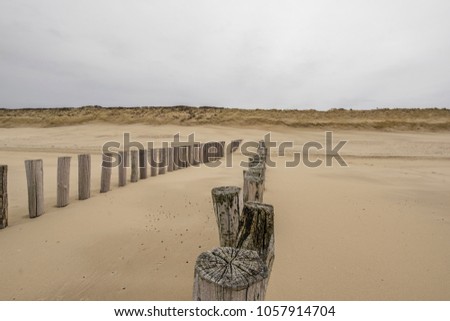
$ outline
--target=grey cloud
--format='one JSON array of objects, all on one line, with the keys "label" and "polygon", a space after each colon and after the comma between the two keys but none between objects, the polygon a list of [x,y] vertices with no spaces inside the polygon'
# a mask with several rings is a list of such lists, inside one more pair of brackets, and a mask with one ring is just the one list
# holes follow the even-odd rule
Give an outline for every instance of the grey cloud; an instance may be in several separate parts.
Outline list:
[{"label": "grey cloud", "polygon": [[11,1],[0,0],[0,107],[76,106],[90,104],[109,106],[122,105],[172,105],[177,104],[246,107],[327,108],[346,107],[351,108],[449,106],[450,67],[447,62],[450,55],[450,23],[447,16],[450,4],[443,0],[419,1],[381,0],[374,2],[355,0],[280,1],[256,0],[250,1],[184,0],[122,1],[17,0]]}]

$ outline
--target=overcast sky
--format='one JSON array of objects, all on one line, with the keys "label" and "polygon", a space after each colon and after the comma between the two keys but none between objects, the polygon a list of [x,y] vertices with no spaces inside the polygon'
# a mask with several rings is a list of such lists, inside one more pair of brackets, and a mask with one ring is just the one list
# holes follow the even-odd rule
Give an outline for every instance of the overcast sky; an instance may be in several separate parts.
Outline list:
[{"label": "overcast sky", "polygon": [[180,104],[196,106],[206,105],[257,108],[314,108],[318,109],[341,108],[410,107],[450,107],[450,0],[311,0],[307,1],[297,0],[156,0],[0,0],[0,107],[48,107],[94,105],[113,106],[176,105]]}]

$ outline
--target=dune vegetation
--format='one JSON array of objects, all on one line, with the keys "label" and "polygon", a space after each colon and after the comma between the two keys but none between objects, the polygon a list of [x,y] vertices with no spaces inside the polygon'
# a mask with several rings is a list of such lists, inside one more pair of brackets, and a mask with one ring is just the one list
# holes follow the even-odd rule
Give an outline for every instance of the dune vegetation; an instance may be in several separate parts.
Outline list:
[{"label": "dune vegetation", "polygon": [[331,109],[327,111],[279,109],[239,109],[235,108],[175,106],[171,107],[116,107],[84,106],[76,108],[46,108],[0,109],[0,127],[6,128],[17,127],[55,127],[100,122],[119,124],[138,124],[161,125],[167,124],[188,126],[197,125],[216,125],[240,127],[283,126],[302,128],[329,128],[379,130],[411,130],[434,131],[450,131],[450,109],[442,108],[407,109],[403,108],[390,109],[386,108],[367,110]]}]

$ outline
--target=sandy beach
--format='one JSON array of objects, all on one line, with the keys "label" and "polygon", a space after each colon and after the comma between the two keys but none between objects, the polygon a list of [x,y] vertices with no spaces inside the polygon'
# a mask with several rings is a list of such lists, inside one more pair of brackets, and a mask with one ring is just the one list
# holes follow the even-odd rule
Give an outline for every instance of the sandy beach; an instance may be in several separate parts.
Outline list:
[{"label": "sandy beach", "polygon": [[[193,132],[199,141],[243,139],[247,141],[261,139],[269,130],[276,141],[293,141],[296,147],[313,140],[324,142],[324,130],[270,126],[259,129],[212,126],[142,125],[137,124],[123,125],[100,123],[48,128],[0,128],[0,163],[8,165],[9,227],[0,231],[1,300],[190,300],[192,296],[193,273],[196,256],[219,245],[217,230],[210,194],[212,187],[227,185],[242,186],[242,169],[238,162],[247,159],[239,152],[235,152],[232,169],[223,165],[217,168],[193,167],[118,187],[117,170],[113,170],[111,191],[100,195],[101,145],[110,140],[121,140],[124,132],[130,133],[132,138],[140,142],[170,140],[178,131],[183,138]],[[334,131],[334,140],[349,140],[340,152],[349,166],[343,167],[334,162],[332,167],[309,168],[301,164],[294,168],[286,168],[283,163],[292,158],[292,152],[280,157],[275,150],[270,156],[278,163],[276,167],[267,169],[265,201],[275,207],[275,260],[266,300],[450,300],[450,132],[388,132],[340,129]],[[26,183],[24,160],[39,158],[44,160],[45,215],[34,219],[28,219]],[[56,208],[56,165],[58,156],[72,156],[70,203],[66,208]],[[77,153],[88,152],[92,154],[92,198],[82,201],[77,200]]]}]

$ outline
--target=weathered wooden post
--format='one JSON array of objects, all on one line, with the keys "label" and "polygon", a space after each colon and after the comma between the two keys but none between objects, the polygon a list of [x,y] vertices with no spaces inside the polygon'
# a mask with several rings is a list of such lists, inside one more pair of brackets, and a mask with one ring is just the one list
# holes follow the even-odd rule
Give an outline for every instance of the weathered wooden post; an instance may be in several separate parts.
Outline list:
[{"label": "weathered wooden post", "polygon": [[235,140],[231,141],[231,152],[234,152],[239,148],[241,141],[242,143],[242,139],[238,139],[240,140]]},{"label": "weathered wooden post", "polygon": [[158,149],[159,153],[159,168],[158,175],[162,175],[166,173],[167,157],[167,148],[163,148],[165,147]]},{"label": "weathered wooden post", "polygon": [[220,141],[219,144],[219,152],[220,150],[219,157],[221,158],[225,156],[226,144],[226,142],[224,141]]},{"label": "weathered wooden post", "polygon": [[212,159],[209,160],[214,161],[218,159],[219,152],[218,143],[219,142],[212,142],[211,146],[213,147],[211,147],[212,153]]},{"label": "weathered wooden post", "polygon": [[126,173],[127,165],[127,157],[128,153],[125,151],[119,151],[119,160],[120,162],[118,166],[118,176],[119,180],[118,185],[120,187],[125,186],[127,182],[127,177]]},{"label": "weathered wooden post", "polygon": [[78,188],[79,200],[84,200],[90,198],[91,171],[91,154],[82,154],[78,156]]},{"label": "weathered wooden post", "polygon": [[194,166],[198,166],[200,163],[200,145],[199,143],[195,143],[193,146],[193,161],[192,165]]},{"label": "weathered wooden post", "polygon": [[246,179],[247,171],[249,170],[244,169],[243,172],[243,183],[242,194],[243,202],[246,202],[248,199],[248,180]]},{"label": "weathered wooden post", "polygon": [[167,150],[167,170],[168,172],[172,172],[174,169],[174,148],[172,147],[168,147]]},{"label": "weathered wooden post", "polygon": [[212,160],[213,161],[217,160],[219,151],[218,146],[218,142],[212,142],[212,147],[211,149],[213,153]]},{"label": "weathered wooden post", "polygon": [[112,170],[112,153],[103,153],[102,158],[101,182],[100,193],[105,193],[109,191],[110,191],[111,178]]},{"label": "weathered wooden post", "polygon": [[154,148],[150,149],[149,148],[150,166],[150,171],[151,177],[156,176],[157,176],[158,172],[158,149]]},{"label": "weathered wooden post", "polygon": [[261,158],[261,156],[259,155],[255,155],[251,158],[249,158],[249,168],[257,167],[261,167],[265,168],[265,164]]},{"label": "weathered wooden post", "polygon": [[189,145],[185,145],[187,146],[184,146],[184,167],[187,168],[190,166],[190,151],[191,149]]},{"label": "weathered wooden post", "polygon": [[188,167],[192,166],[193,160],[193,146],[191,145],[187,145],[186,148],[186,167]]},{"label": "weathered wooden post", "polygon": [[252,201],[263,202],[264,182],[262,178],[257,174],[252,171],[248,170],[244,172],[243,197],[244,202]]},{"label": "weathered wooden post", "polygon": [[139,178],[139,150],[137,150],[133,149],[132,151],[131,149],[131,174],[130,181],[133,182],[138,182]]},{"label": "weathered wooden post", "polygon": [[175,171],[179,169],[179,156],[180,158],[179,151],[179,146],[174,146],[173,149],[173,163],[174,161],[173,170]]},{"label": "weathered wooden post", "polygon": [[265,162],[265,158],[267,154],[267,147],[264,140],[260,140],[258,146],[257,151],[258,153],[263,159]]},{"label": "weathered wooden post", "polygon": [[200,164],[204,163],[204,159],[203,158],[204,154],[203,150],[204,152],[205,145],[204,143],[200,143],[199,146],[199,162]]},{"label": "weathered wooden post", "polygon": [[225,150],[224,154],[227,155],[231,155],[233,151],[233,142],[231,141],[230,143],[225,145]]},{"label": "weathered wooden post", "polygon": [[139,161],[140,175],[140,179],[146,179],[148,176],[148,172],[147,151],[144,149],[140,149],[139,152]]},{"label": "weathered wooden post", "polygon": [[248,171],[249,175],[252,175],[260,179],[262,185],[262,189],[264,192],[265,188],[265,165],[264,163],[260,163],[256,165],[253,165],[255,166],[249,168]]},{"label": "weathered wooden post", "polygon": [[256,202],[246,202],[244,206],[239,224],[239,230],[235,247],[244,249],[257,251],[264,263],[267,264],[269,275],[271,271],[274,259],[274,209],[272,205],[264,204]]},{"label": "weathered wooden post", "polygon": [[215,142],[209,142],[207,143],[206,154],[206,162],[208,162],[208,163],[213,161],[216,160],[217,151],[216,147]]},{"label": "weathered wooden post", "polygon": [[188,145],[188,164],[187,166],[189,167],[194,165],[194,146],[195,145],[192,144]]},{"label": "weathered wooden post", "polygon": [[214,142],[208,142],[207,145],[207,161],[208,163],[213,161],[214,159],[215,161],[215,149]]},{"label": "weathered wooden post", "polygon": [[184,168],[184,162],[183,164],[184,154],[184,146],[178,146],[178,156],[177,169],[181,169]]},{"label": "weathered wooden post", "polygon": [[202,163],[208,163],[208,157],[209,143],[204,143],[202,144],[201,153],[201,157]]},{"label": "weathered wooden post", "polygon": [[7,178],[8,166],[6,165],[0,165],[0,229],[6,228],[8,225],[8,199],[7,182]]},{"label": "weathered wooden post", "polygon": [[217,142],[215,143],[217,152],[216,155],[216,159],[222,158],[221,157],[222,152],[221,148],[222,144],[221,146],[221,142]]},{"label": "weathered wooden post", "polygon": [[57,174],[57,207],[66,207],[69,203],[70,178],[70,165],[71,157],[58,157]]},{"label": "weathered wooden post", "polygon": [[239,187],[231,186],[224,186],[220,187],[212,188],[212,194],[213,206],[218,226],[220,245],[222,247],[231,247],[235,245],[238,231],[240,211],[240,206],[239,197],[241,189]]},{"label": "weathered wooden post", "polygon": [[186,168],[187,166],[187,146],[180,146],[179,155],[180,156],[179,161],[179,168]]},{"label": "weathered wooden post", "polygon": [[256,251],[232,248],[233,247],[220,247],[207,252],[200,254],[196,262],[194,274],[193,301],[255,301],[264,300],[266,291],[266,280],[268,275],[267,266],[263,262]]},{"label": "weathered wooden post", "polygon": [[25,160],[25,164],[27,181],[28,193],[28,197],[29,217],[32,218],[38,217],[44,213],[43,178],[43,162],[40,158],[39,160]]}]

